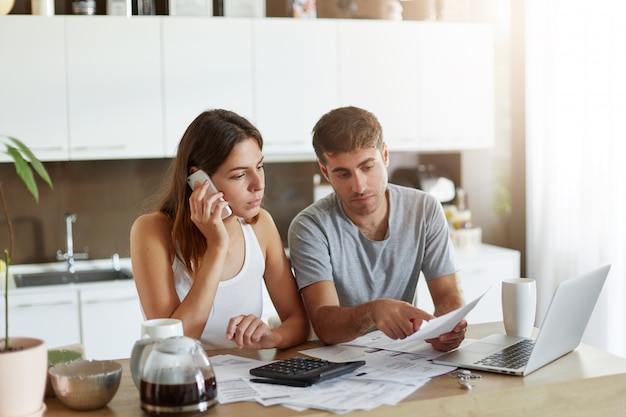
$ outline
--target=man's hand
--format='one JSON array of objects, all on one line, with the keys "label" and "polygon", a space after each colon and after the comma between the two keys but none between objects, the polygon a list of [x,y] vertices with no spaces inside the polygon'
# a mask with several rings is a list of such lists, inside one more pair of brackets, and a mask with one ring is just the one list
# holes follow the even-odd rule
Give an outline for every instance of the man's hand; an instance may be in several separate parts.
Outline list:
[{"label": "man's hand", "polygon": [[441,335],[437,338],[425,340],[429,343],[437,350],[447,352],[452,350],[458,347],[465,338],[465,333],[467,328],[467,324],[466,320],[462,320],[462,321],[458,323],[452,331]]},{"label": "man's hand", "polygon": [[421,310],[406,302],[390,299],[380,299],[372,302],[371,311],[372,320],[377,328],[389,337],[393,339],[403,339],[419,330],[423,322],[436,318],[422,310]]}]

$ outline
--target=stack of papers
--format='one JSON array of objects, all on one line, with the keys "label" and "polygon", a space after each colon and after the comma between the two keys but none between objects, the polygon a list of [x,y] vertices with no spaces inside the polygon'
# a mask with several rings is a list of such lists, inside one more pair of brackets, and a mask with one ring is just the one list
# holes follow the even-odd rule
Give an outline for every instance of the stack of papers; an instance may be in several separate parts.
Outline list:
[{"label": "stack of papers", "polygon": [[418,332],[402,340],[392,340],[379,331],[374,331],[347,343],[304,350],[299,353],[334,362],[365,360],[366,364],[351,373],[304,388],[250,382],[249,369],[268,363],[262,361],[231,355],[221,355],[210,357],[216,376],[218,391],[218,403],[223,404],[242,401],[254,401],[266,406],[281,405],[296,410],[311,408],[342,414],[355,410],[370,410],[383,405],[395,405],[425,384],[433,377],[452,372],[453,367],[433,364],[431,360],[443,353],[435,350],[425,340],[436,337],[453,329],[480,300],[482,295],[466,306],[423,324]]},{"label": "stack of papers", "polygon": [[210,357],[216,376],[218,391],[218,403],[223,404],[241,401],[255,401],[265,406],[280,405],[296,410],[311,408],[342,414],[355,410],[370,410],[383,405],[395,405],[429,381],[430,377],[449,372],[454,368],[428,363],[429,355],[405,354],[375,349],[339,345],[319,348],[301,352],[313,356],[335,357],[333,350],[340,349],[339,356],[366,358],[366,364],[352,373],[304,388],[250,382],[249,370],[266,362],[230,355],[222,355]]}]

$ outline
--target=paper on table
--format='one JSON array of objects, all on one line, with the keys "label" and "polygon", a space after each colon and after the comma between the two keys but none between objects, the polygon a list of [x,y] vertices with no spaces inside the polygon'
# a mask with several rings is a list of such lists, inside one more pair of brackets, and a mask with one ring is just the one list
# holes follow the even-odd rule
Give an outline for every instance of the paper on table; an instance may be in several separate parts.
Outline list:
[{"label": "paper on table", "polygon": [[250,382],[249,369],[264,362],[232,355],[218,355],[210,357],[216,376],[218,391],[218,403],[223,404],[245,401],[255,401],[265,406],[280,404],[286,407],[299,411],[309,408],[321,409],[338,414],[343,414],[356,409],[363,409],[368,410],[384,405],[394,405],[413,392],[428,381],[428,378],[414,378],[408,383],[396,381],[376,380],[359,378],[359,375],[346,375],[305,388],[268,384],[258,384]]},{"label": "paper on table", "polygon": [[364,346],[413,353],[416,341],[421,341],[437,337],[442,334],[449,332],[475,307],[480,300],[489,290],[486,290],[483,294],[464,306],[422,324],[418,331],[404,339],[398,340],[391,339],[382,332],[378,330],[359,337],[350,342],[344,343],[346,345],[351,345]]}]

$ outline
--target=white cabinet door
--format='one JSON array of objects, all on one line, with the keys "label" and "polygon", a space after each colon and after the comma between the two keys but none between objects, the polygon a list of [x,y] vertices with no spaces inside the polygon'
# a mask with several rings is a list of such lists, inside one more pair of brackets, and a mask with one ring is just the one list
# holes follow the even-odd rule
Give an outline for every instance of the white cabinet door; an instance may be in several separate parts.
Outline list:
[{"label": "white cabinet door", "polygon": [[97,159],[116,159],[162,157],[164,152],[162,113],[160,20],[152,17],[135,17],[131,18],[108,16],[68,16],[66,23],[69,122],[70,160]]},{"label": "white cabinet door", "polygon": [[[54,291],[42,293],[24,293],[18,294],[14,290],[9,296],[9,331],[11,336],[33,337],[43,339],[49,348],[73,344],[81,342],[78,309],[78,294],[76,290],[69,291]],[[4,297],[0,303],[4,309]],[[2,331],[4,336],[4,325]]]},{"label": "white cabinet door", "polygon": [[321,116],[339,105],[338,91],[337,22],[332,20],[274,19],[254,19],[254,77],[255,95],[254,100],[256,124],[264,138],[264,153],[268,160],[316,160],[311,143],[311,130]]},{"label": "white cabinet door", "polygon": [[[66,88],[65,70],[64,19],[56,17],[22,16],[5,16],[0,23],[0,106],[0,133],[18,138],[27,144],[40,160],[67,160],[68,156]],[[9,157],[2,154],[0,161],[7,161]]]},{"label": "white cabinet door", "polygon": [[339,71],[339,92],[342,106],[357,106],[372,112],[378,119],[383,129],[383,136],[392,151],[415,149],[417,136],[418,94],[416,24],[412,22],[404,22],[357,20],[341,20],[339,27],[339,54],[340,58]]},{"label": "white cabinet door", "polygon": [[494,118],[495,114],[494,99],[494,44],[490,25],[480,24],[447,24],[425,23],[418,26],[418,50],[419,69],[415,76],[419,81],[419,133],[418,150],[453,150],[479,148],[493,147],[495,130]]},{"label": "white cabinet door", "polygon": [[134,283],[130,282],[115,287],[87,289],[83,288],[80,292],[82,331],[86,357],[90,359],[117,359],[130,357],[131,352],[134,342],[141,337],[141,324],[143,320],[143,316]]},{"label": "white cabinet door", "polygon": [[[486,292],[484,296],[466,318],[469,324],[502,321],[501,296],[501,282],[505,279],[519,277],[520,271],[520,255],[519,251],[483,244],[479,248],[464,250],[457,250],[457,263],[459,270],[457,274],[461,291],[466,302],[470,302]],[[427,285],[421,276],[417,291],[417,307],[432,313],[434,308]]]},{"label": "white cabinet door", "polygon": [[252,119],[253,113],[252,36],[252,22],[248,19],[213,19],[186,17],[179,18],[170,17],[163,19],[163,70],[166,152],[167,156],[173,156],[187,126],[203,111],[214,108],[221,108],[234,111],[247,118]]}]

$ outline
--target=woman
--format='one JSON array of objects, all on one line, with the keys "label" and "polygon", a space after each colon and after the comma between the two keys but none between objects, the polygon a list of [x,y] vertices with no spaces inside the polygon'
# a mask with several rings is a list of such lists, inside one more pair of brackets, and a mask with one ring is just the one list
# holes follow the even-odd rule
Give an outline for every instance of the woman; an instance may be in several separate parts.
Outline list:
[{"label": "woman", "polygon": [[[301,343],[308,338],[310,326],[276,227],[270,214],[261,207],[265,183],[262,149],[263,141],[260,132],[243,117],[226,110],[212,110],[200,114],[185,131],[170,169],[170,180],[156,212],[140,216],[131,227],[130,242],[132,266],[139,297],[146,318],[172,317],[182,320],[185,335],[201,340],[205,347],[285,348]],[[269,293],[281,320],[280,327],[272,329],[258,317],[262,314],[262,279],[264,279]],[[200,169],[209,174],[219,192],[210,191],[210,181],[195,182],[193,192],[187,183],[187,177]],[[233,215],[222,219],[222,211],[229,204]]]}]

